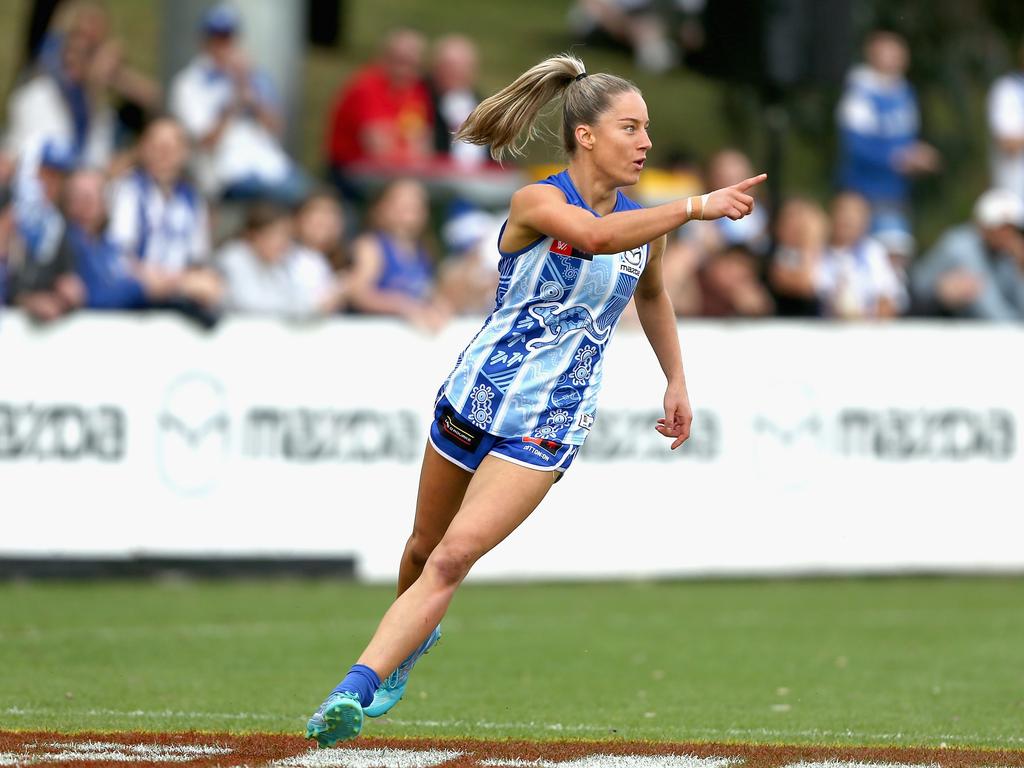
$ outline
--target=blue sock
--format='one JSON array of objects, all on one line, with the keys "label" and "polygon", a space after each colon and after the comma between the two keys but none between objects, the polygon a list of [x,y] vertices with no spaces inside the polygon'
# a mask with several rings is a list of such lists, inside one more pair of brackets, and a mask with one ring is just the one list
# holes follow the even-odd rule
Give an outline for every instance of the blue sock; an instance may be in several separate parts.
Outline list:
[{"label": "blue sock", "polygon": [[356,664],[350,670],[346,676],[336,687],[333,692],[352,692],[357,694],[362,707],[368,707],[372,701],[376,690],[380,684],[380,678],[374,670],[364,665]]}]

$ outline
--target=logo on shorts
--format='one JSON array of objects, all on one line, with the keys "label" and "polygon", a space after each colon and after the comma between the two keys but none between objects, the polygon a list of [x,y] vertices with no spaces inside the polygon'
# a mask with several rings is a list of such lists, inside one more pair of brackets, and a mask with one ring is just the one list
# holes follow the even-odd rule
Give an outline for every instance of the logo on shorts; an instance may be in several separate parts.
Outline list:
[{"label": "logo on shorts", "polygon": [[580,427],[587,430],[591,429],[594,423],[595,419],[593,415],[589,413],[583,413],[581,412],[578,419],[578,423]]},{"label": "logo on shorts", "polygon": [[473,451],[479,447],[483,433],[457,418],[450,407],[446,407],[438,420],[438,427],[441,433],[452,442],[468,450]]},{"label": "logo on shorts", "polygon": [[525,436],[521,439],[526,443],[538,446],[553,456],[557,454],[558,450],[562,447],[560,443],[549,439],[531,436]]}]

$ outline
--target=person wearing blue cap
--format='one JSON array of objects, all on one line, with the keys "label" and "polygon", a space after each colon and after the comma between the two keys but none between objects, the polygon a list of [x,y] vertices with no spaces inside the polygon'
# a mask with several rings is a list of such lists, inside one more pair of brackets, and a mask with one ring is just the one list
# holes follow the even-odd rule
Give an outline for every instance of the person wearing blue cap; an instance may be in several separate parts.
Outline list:
[{"label": "person wearing blue cap", "polygon": [[199,181],[205,192],[235,199],[267,198],[289,204],[300,202],[308,187],[308,181],[281,146],[284,123],[276,90],[267,73],[253,67],[237,41],[242,26],[240,14],[232,5],[222,3],[207,9],[199,22],[203,41],[201,53],[173,79],[170,92],[170,111],[181,123],[197,146]]},{"label": "person wearing blue cap", "polygon": [[84,300],[84,288],[75,273],[74,257],[66,237],[65,221],[58,207],[66,175],[74,166],[71,148],[54,140],[37,140],[29,145],[20,157],[13,184],[13,199],[10,209],[12,229],[8,250],[9,281],[6,290],[12,304],[21,308],[37,321],[46,322],[54,320],[81,306]]}]

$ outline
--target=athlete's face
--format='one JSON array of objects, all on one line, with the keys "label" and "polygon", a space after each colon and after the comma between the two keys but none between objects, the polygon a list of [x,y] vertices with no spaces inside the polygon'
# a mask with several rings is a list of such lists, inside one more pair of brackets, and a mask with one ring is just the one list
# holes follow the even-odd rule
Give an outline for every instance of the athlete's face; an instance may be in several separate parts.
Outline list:
[{"label": "athlete's face", "polygon": [[649,121],[646,104],[640,94],[634,91],[624,91],[612,97],[609,106],[591,129],[593,158],[600,168],[622,186],[634,185],[638,180],[646,159],[646,155],[652,145],[648,131]]}]

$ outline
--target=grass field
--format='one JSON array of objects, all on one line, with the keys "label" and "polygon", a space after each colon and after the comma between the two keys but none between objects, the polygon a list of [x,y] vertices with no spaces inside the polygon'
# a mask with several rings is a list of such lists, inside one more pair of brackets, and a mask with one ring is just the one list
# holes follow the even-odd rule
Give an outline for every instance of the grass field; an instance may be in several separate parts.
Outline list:
[{"label": "grass field", "polygon": [[[938,579],[465,586],[444,623],[445,638],[415,671],[406,699],[388,717],[368,723],[364,735],[501,738],[614,738],[709,741],[1024,747],[1024,579]],[[391,596],[390,588],[319,582],[12,584],[0,586],[0,729],[301,732],[306,718],[359,652]]]}]

